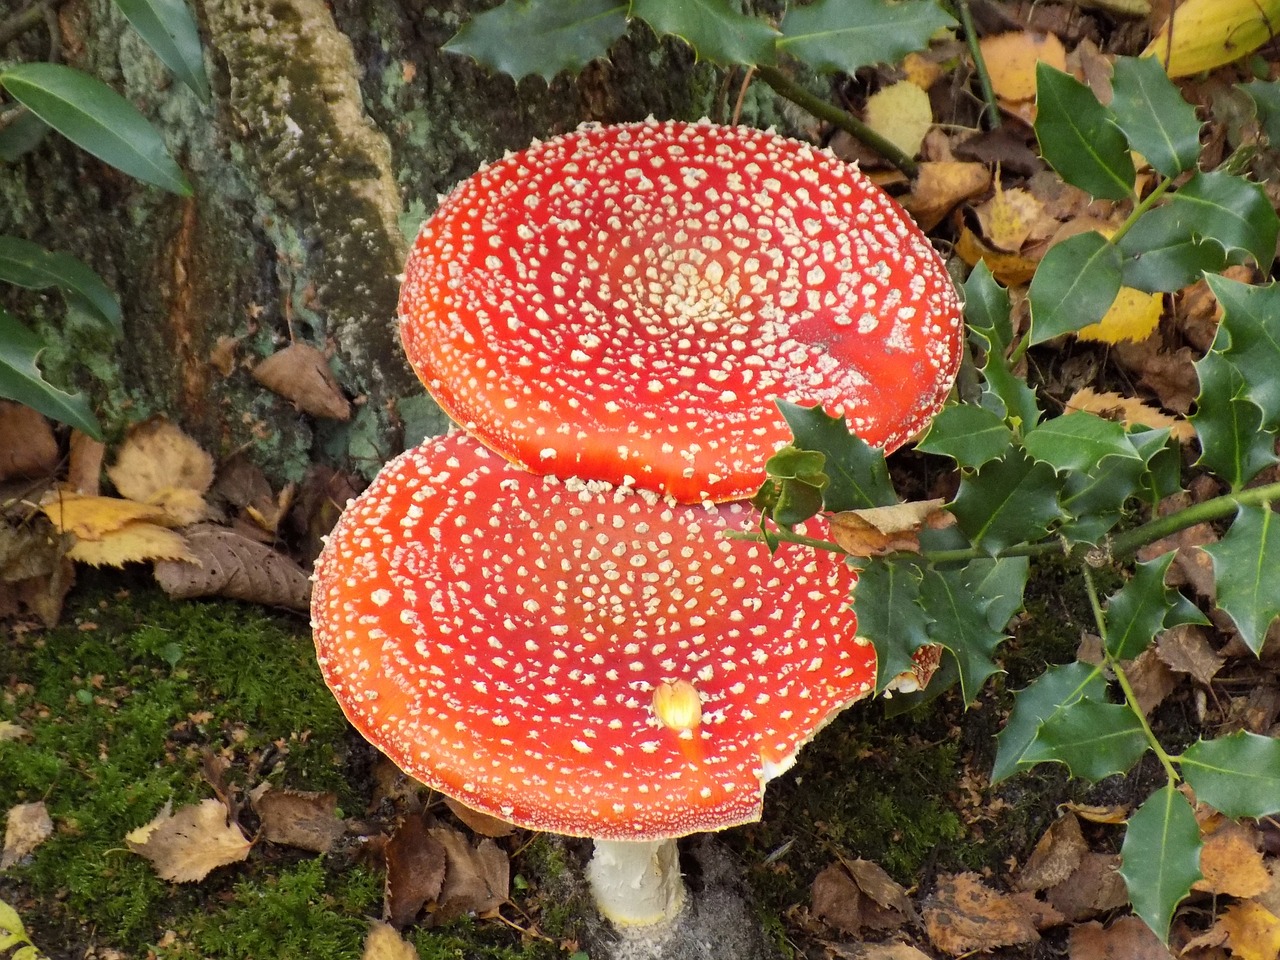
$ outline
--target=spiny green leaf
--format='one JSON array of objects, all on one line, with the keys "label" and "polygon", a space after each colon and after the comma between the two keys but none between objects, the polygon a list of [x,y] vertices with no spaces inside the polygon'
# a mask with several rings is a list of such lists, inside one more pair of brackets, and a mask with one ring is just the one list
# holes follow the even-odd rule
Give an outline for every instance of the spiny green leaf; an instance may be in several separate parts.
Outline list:
[{"label": "spiny green leaf", "polygon": [[828,416],[818,404],[809,409],[780,399],[777,404],[794,437],[794,446],[800,449],[821,452],[825,458],[824,471],[831,481],[823,493],[826,509],[835,512],[886,505],[898,502],[881,450],[871,447],[850,432],[845,418]]},{"label": "spiny green leaf", "polygon": [[1199,437],[1202,453],[1197,463],[1210,469],[1230,484],[1233,490],[1240,489],[1259,472],[1276,461],[1274,432],[1266,430],[1262,408],[1246,396],[1249,387],[1238,368],[1221,353],[1212,351],[1195,364],[1201,387],[1195,411],[1189,418]]},{"label": "spiny green leaf", "polygon": [[966,320],[975,349],[985,353],[985,361],[979,369],[985,384],[982,406],[1004,419],[1017,429],[1029,429],[1038,421],[1041,412],[1034,392],[1023,379],[1013,374],[1008,364],[1007,353],[1013,336],[1010,318],[1010,302],[1007,290],[999,285],[985,264],[980,262],[974,269],[964,286]]},{"label": "spiny green leaf", "polygon": [[1130,818],[1121,851],[1122,865],[1119,872],[1125,880],[1134,912],[1166,943],[1171,919],[1178,904],[1190,891],[1192,884],[1202,877],[1200,866],[1201,840],[1196,818],[1188,802],[1172,784],[1167,784],[1144,802]]},{"label": "spiny green leaf", "polygon": [[608,49],[626,30],[628,3],[617,0],[507,0],[502,5],[472,17],[442,48],[449,52],[469,56],[487,68],[508,74],[517,80],[531,74],[539,75],[549,82],[561,71],[579,71],[593,60],[606,56]]},{"label": "spiny green leaf", "polygon": [[1257,110],[1257,116],[1272,147],[1280,146],[1280,81],[1254,81],[1247,84],[1238,85],[1255,103]]},{"label": "spiny green leaf", "polygon": [[1132,659],[1144,651],[1159,631],[1181,622],[1208,622],[1200,612],[1176,591],[1166,586],[1164,578],[1176,552],[1171,551],[1144,563],[1137,563],[1133,578],[1109,598],[1106,613],[1107,632],[1104,643],[1109,654],[1119,660]]},{"label": "spiny green leaf", "polygon": [[743,64],[771,64],[776,61],[775,46],[780,34],[762,18],[741,13],[735,10],[727,0],[632,0],[630,15],[646,21],[659,36],[668,34],[678,36],[693,47],[698,57],[724,65]]},{"label": "spiny green leaf", "polygon": [[753,501],[758,508],[767,513],[780,525],[789,528],[815,515],[823,509],[823,491],[830,481],[824,471],[825,455],[816,451],[801,450],[793,446],[787,446],[775,453],[766,463],[766,474],[773,482],[764,486]]},{"label": "spiny green leaf", "polygon": [[1008,349],[1012,342],[1011,303],[1008,291],[996,281],[985,261],[980,261],[973,269],[964,285],[964,308],[966,321],[970,331],[977,334],[983,339],[982,348],[1000,353]]},{"label": "spiny green leaf", "polygon": [[1028,686],[1015,694],[1014,705],[1005,726],[997,736],[998,747],[991,778],[993,785],[1032,765],[1022,759],[1041,724],[1060,712],[1072,709],[1084,699],[1100,700],[1106,696],[1106,682],[1099,667],[1077,661],[1071,663],[1052,666]]},{"label": "spiny green leaf", "polygon": [[1064,180],[1100,198],[1122,200],[1132,197],[1136,173],[1125,138],[1118,127],[1115,113],[1100,103],[1086,85],[1040,61],[1037,65],[1037,110],[1035,130],[1044,158]]},{"label": "spiny green leaf", "polygon": [[1280,525],[1269,506],[1246,506],[1239,508],[1230,529],[1220,541],[1202,548],[1212,558],[1217,592],[1217,605],[1230,616],[1245,643],[1256,654],[1260,653],[1268,628],[1280,612]]},{"label": "spiny green leaf", "polygon": [[1117,123],[1132,148],[1140,153],[1161,174],[1171,177],[1194,166],[1200,154],[1199,132],[1201,124],[1192,105],[1185,101],[1158,61],[1153,58],[1119,57],[1114,64],[1112,109]]},{"label": "spiny green leaf", "polygon": [[947,406],[935,417],[925,437],[915,445],[918,450],[953,458],[961,467],[976,468],[1001,456],[1012,442],[1013,435],[1010,429],[999,415],[983,407],[967,404],[952,404]]},{"label": "spiny green leaf", "polygon": [[922,575],[919,567],[912,562],[877,558],[866,561],[859,569],[858,581],[854,591],[853,608],[857,618],[858,636],[869,640],[874,646],[877,656],[877,694],[895,677],[911,668],[911,658],[916,649],[930,642],[928,631],[930,619],[920,601]]},{"label": "spiny green leaf", "polygon": [[1000,669],[993,660],[995,648],[1007,637],[1003,629],[993,629],[987,617],[986,605],[972,593],[966,581],[964,568],[933,569],[924,570],[920,601],[933,619],[928,626],[928,637],[951,652],[957,663],[963,699],[966,705],[973,701],[985,680]]},{"label": "spiny green leaf", "polygon": [[1083,470],[1067,474],[1059,503],[1071,519],[1060,528],[1060,534],[1070,542],[1098,543],[1121,519],[1124,505],[1129,498],[1145,492],[1142,485],[1152,459],[1164,448],[1171,431],[1167,428],[1158,431],[1144,431],[1126,435],[1126,441],[1137,456],[1136,460],[1118,457],[1108,457]]},{"label": "spiny green leaf", "polygon": [[1094,468],[1107,457],[1119,457],[1142,462],[1129,440],[1122,425],[1087,411],[1074,411],[1044,422],[1024,435],[1023,444],[1028,453],[1038,461],[1046,463],[1058,471],[1084,472]]},{"label": "spiny green leaf", "polygon": [[1074,704],[1069,709],[1053,712],[1040,725],[1032,742],[1020,759],[1025,763],[1060,762],[1066,765],[1074,777],[1095,781],[1128,771],[1149,747],[1141,722],[1127,706],[1087,699]]},{"label": "spiny green leaf", "polygon": [[1271,427],[1280,425],[1280,337],[1280,285],[1273,282],[1264,286],[1247,285],[1221,276],[1212,275],[1206,278],[1211,290],[1223,309],[1223,317],[1213,345],[1239,372],[1244,385],[1245,397],[1262,409],[1264,426]]},{"label": "spiny green leaf", "polygon": [[1016,543],[1036,541],[1047,534],[1050,524],[1061,516],[1057,498],[1061,483],[1049,465],[1034,462],[1015,448],[1009,451],[1004,459],[988,463],[975,474],[962,479],[956,499],[950,508],[957,518],[958,524],[974,544],[990,554],[995,554]]},{"label": "spiny green leaf", "polygon": [[206,104],[211,97],[208,82],[205,74],[199,33],[195,21],[183,0],[115,0],[116,4],[133,26],[166,66]]},{"label": "spiny green leaf", "polygon": [[[1233,261],[1221,245],[1206,238],[1195,219],[1191,206],[1167,203],[1144,212],[1128,232],[1117,243],[1123,255],[1122,276],[1124,284],[1146,292],[1174,292],[1197,280],[1201,274],[1221,270]],[[1233,260],[1238,263],[1244,257],[1237,251]]]},{"label": "spiny green leaf", "polygon": [[1280,812],[1280,740],[1242,730],[1211,741],[1201,740],[1187,748],[1178,760],[1184,777],[1194,790],[1197,798],[1230,817],[1262,818]]},{"label": "spiny green leaf", "polygon": [[84,263],[68,254],[48,251],[38,245],[19,238],[0,236],[0,280],[30,289],[57,288],[80,299],[91,311],[107,322],[116,333],[122,332],[122,314],[118,301],[99,276]]},{"label": "spiny green leaf", "polygon": [[107,163],[138,179],[183,196],[191,195],[192,190],[181,170],[169,154],[158,132],[134,106],[100,81],[82,72],[60,64],[46,63],[24,63],[0,72],[0,85],[51,127],[85,150]]},{"label": "spiny green leaf", "polygon": [[1115,300],[1122,284],[1122,256],[1118,247],[1096,232],[1091,231],[1073,236],[1049,248],[1032,280],[1028,292],[1031,314],[1030,342],[1035,345],[1062,334],[1075,331],[1101,320]]},{"label": "spiny green leaf", "polygon": [[1208,173],[1198,172],[1176,191],[1169,205],[1183,207],[1198,236],[1215,241],[1229,254],[1238,251],[1246,252],[1265,269],[1269,267],[1275,255],[1277,235],[1280,231],[1280,220],[1262,187],[1243,178],[1219,171]]},{"label": "spiny green leaf", "polygon": [[817,0],[807,5],[790,4],[781,24],[782,37],[777,47],[799,58],[820,71],[853,73],[859,68],[877,63],[896,63],[909,53],[925,48],[931,37],[939,31],[956,25],[956,21],[931,0]]},{"label": "spiny green leaf", "polygon": [[69,424],[96,439],[102,439],[96,418],[83,394],[70,394],[56,388],[44,379],[37,362],[44,345],[39,338],[10,315],[0,309],[0,397],[12,400],[34,409],[55,420]]}]

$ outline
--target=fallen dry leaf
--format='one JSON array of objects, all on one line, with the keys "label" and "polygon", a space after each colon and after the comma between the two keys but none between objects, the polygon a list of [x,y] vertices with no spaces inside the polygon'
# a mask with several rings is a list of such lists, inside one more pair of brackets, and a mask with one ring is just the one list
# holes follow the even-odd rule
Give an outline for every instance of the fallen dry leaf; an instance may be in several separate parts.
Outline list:
[{"label": "fallen dry leaf", "polygon": [[365,944],[361,960],[418,960],[419,954],[414,946],[400,937],[393,927],[385,923],[375,921],[371,926]]},{"label": "fallen dry leaf", "polygon": [[[994,195],[988,200],[974,207],[974,213],[982,230],[983,237],[990,246],[1004,253],[1018,253],[1035,231],[1042,230],[1045,220],[1051,220],[1044,211],[1041,201],[1027,190],[1019,188],[1004,189],[997,183]],[[1042,232],[1041,239],[1053,231]]]},{"label": "fallen dry leaf", "polygon": [[1069,801],[1061,805],[1063,809],[1070,811],[1081,819],[1094,823],[1115,825],[1126,822],[1130,815],[1130,808],[1125,805],[1095,805],[1083,804]]},{"label": "fallen dry leaf", "polygon": [[1122,342],[1140,342],[1145,340],[1157,330],[1163,311],[1164,299],[1161,293],[1147,293],[1128,287],[1121,287],[1111,306],[1099,322],[1085,326],[1076,332],[1076,336],[1082,340],[1114,344]]},{"label": "fallen dry leaf", "polygon": [[846,553],[856,557],[878,556],[901,550],[919,552],[918,533],[926,526],[937,528],[955,521],[953,515],[943,509],[944,499],[913,501],[888,506],[846,511],[832,515],[830,519],[831,536]]},{"label": "fallen dry leaf", "polygon": [[1078,818],[1072,812],[1067,812],[1054,822],[1036,844],[1027,862],[1018,875],[1017,886],[1024,891],[1039,891],[1062,883],[1077,870],[1088,848],[1082,834]]},{"label": "fallen dry leaf", "polygon": [[305,343],[295,342],[255,365],[251,375],[266,388],[293,402],[300,410],[313,416],[344,421],[350,418],[351,408],[329,366],[328,360],[319,350]]},{"label": "fallen dry leaf", "polygon": [[921,163],[912,191],[903,198],[902,203],[925,231],[930,230],[940,222],[944,216],[961,203],[984,193],[990,187],[992,176],[990,169],[984,164],[962,161],[935,161]]},{"label": "fallen dry leaf", "polygon": [[1244,901],[1228,907],[1218,922],[1226,932],[1234,956],[1240,960],[1275,960],[1280,954],[1280,918],[1255,901]]},{"label": "fallen dry leaf", "polygon": [[246,860],[251,846],[236,823],[227,823],[227,808],[218,800],[208,799],[199,803],[186,806],[172,814],[170,803],[151,821],[126,835],[125,841],[129,849],[149,860],[160,877],[173,882],[193,882],[201,880],[217,867]]},{"label": "fallen dry leaf", "polygon": [[44,416],[27,406],[8,400],[0,399],[0,481],[18,478],[38,478],[52,475],[57,466],[59,455],[58,446],[49,422]]},{"label": "fallen dry leaf", "polygon": [[1121,423],[1128,428],[1139,425],[1154,429],[1169,428],[1173,437],[1182,442],[1190,442],[1196,435],[1193,426],[1185,419],[1171,416],[1135,397],[1128,397],[1115,392],[1099,392],[1089,386],[1075,392],[1066,402],[1067,409],[1090,412]]},{"label": "fallen dry leaf", "polygon": [[134,426],[117,452],[114,464],[106,472],[120,495],[131,500],[161,506],[175,525],[184,526],[207,518],[208,509],[202,498],[213,482],[214,468],[212,457],[175,424],[161,418],[154,418]]},{"label": "fallen dry leaf", "polygon": [[931,941],[939,950],[954,956],[972,952],[1036,942],[1040,939],[1035,923],[1025,904],[1016,899],[985,886],[975,873],[940,876],[936,889],[925,901],[923,912],[926,930]]},{"label": "fallen dry leaf", "polygon": [[384,852],[387,870],[385,879],[383,916],[393,927],[400,928],[412,922],[426,904],[437,900],[442,890],[447,864],[447,853],[443,844],[429,833],[420,814],[411,814],[401,822],[385,845]]},{"label": "fallen dry leaf", "polygon": [[475,833],[482,836],[494,838],[499,838],[511,835],[516,829],[515,825],[496,817],[475,810],[450,797],[445,797],[444,801],[449,810],[470,829]]},{"label": "fallen dry leaf", "polygon": [[126,563],[152,561],[193,563],[197,560],[183,536],[174,530],[148,522],[137,522],[128,524],[97,540],[78,540],[68,551],[68,556],[74,560],[96,566],[123,567]]},{"label": "fallen dry leaf", "polygon": [[811,887],[812,913],[831,927],[849,935],[860,936],[866,929],[882,933],[898,929],[914,917],[914,909],[904,890],[877,865],[864,859],[832,863],[816,876]]},{"label": "fallen dry leaf", "polygon": [[1012,31],[982,38],[980,48],[989,70],[992,86],[1002,108],[1029,122],[1034,120],[1034,99],[1036,91],[1036,64],[1042,61],[1062,71],[1066,70],[1066,52],[1060,40],[1052,33],[1039,34],[1025,31]]},{"label": "fallen dry leaf", "polygon": [[1038,262],[1034,259],[1015,253],[1009,253],[993,249],[966,226],[962,230],[955,247],[956,254],[970,266],[975,266],[980,262],[985,263],[997,280],[1006,286],[1016,286],[1028,283],[1035,273]]},{"label": "fallen dry leaf", "polygon": [[1260,847],[1261,839],[1256,829],[1231,820],[1223,820],[1217,828],[1204,837],[1200,865],[1203,877],[1192,885],[1193,890],[1248,899],[1266,892],[1272,886],[1272,878],[1265,865]]},{"label": "fallen dry leaf", "polygon": [[0,855],[0,871],[6,870],[29,855],[53,833],[53,823],[42,800],[15,805],[8,811],[3,849]]},{"label": "fallen dry leaf", "polygon": [[160,523],[166,519],[163,508],[128,499],[97,496],[86,496],[66,491],[54,491],[47,493],[41,505],[41,509],[60,533],[70,533],[80,540],[99,540],[129,524],[141,521]]},{"label": "fallen dry leaf", "polygon": [[460,832],[446,827],[436,827],[429,831],[430,836],[439,842],[446,851],[447,862],[443,885],[432,913],[445,921],[465,914],[486,915],[495,911],[509,898],[510,864],[508,856],[493,840],[485,839],[473,847]]},{"label": "fallen dry leaf", "polygon": [[1141,384],[1155,393],[1163,407],[1181,414],[1188,413],[1199,391],[1199,381],[1194,367],[1195,357],[1188,347],[1166,348],[1159,337],[1150,337],[1137,343],[1122,341],[1113,346],[1111,354],[1121,365],[1137,375]]},{"label": "fallen dry leaf", "polygon": [[1147,648],[1136,658],[1125,665],[1125,670],[1135,695],[1137,704],[1145,716],[1149,716],[1154,709],[1173,691],[1177,683],[1176,677],[1159,658],[1153,648]]},{"label": "fallen dry leaf", "polygon": [[185,531],[191,559],[186,562],[160,561],[155,566],[155,579],[170,597],[181,599],[195,597],[218,596],[305,611],[309,606],[310,582],[306,574],[292,559],[264,545],[226,528],[208,524],[200,524]]},{"label": "fallen dry leaf", "polygon": [[68,488],[80,494],[95,496],[100,493],[102,467],[106,449],[105,444],[77,430],[73,430],[71,434],[68,469],[65,481]]},{"label": "fallen dry leaf", "polygon": [[1127,916],[1119,919],[1106,929],[1099,922],[1091,922],[1072,928],[1069,940],[1069,960],[1172,960],[1173,955],[1154,933],[1139,918]]},{"label": "fallen dry leaf", "polygon": [[1120,861],[1119,855],[1093,852],[1085,852],[1078,867],[1067,879],[1045,891],[1048,901],[1069,922],[1078,922],[1110,913],[1129,904],[1129,897],[1123,879],[1118,872]]},{"label": "fallen dry leaf", "polygon": [[908,80],[904,80],[885,87],[868,98],[864,110],[864,121],[870,128],[895,145],[906,155],[912,157],[918,155],[925,137],[933,123],[932,109],[929,96],[923,88]]},{"label": "fallen dry leaf", "polygon": [[1157,656],[1173,671],[1185,674],[1201,685],[1208,686],[1225,662],[1224,658],[1218,655],[1211,645],[1205,628],[1195,624],[1183,624],[1164,631],[1157,636],[1156,649]]},{"label": "fallen dry leaf", "polygon": [[345,832],[344,822],[336,815],[337,799],[333,793],[307,792],[282,789],[271,789],[253,797],[253,808],[261,819],[262,835],[266,840],[323,854],[329,852],[335,843]]},{"label": "fallen dry leaf", "polygon": [[30,732],[20,725],[11,721],[4,720],[0,722],[0,743],[7,742],[11,742],[27,738],[31,735]]}]

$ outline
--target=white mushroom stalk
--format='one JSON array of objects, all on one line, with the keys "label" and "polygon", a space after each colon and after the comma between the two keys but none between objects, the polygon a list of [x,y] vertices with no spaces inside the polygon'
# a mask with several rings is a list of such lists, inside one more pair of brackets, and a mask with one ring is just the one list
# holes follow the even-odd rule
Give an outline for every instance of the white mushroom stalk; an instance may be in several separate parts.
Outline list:
[{"label": "white mushroom stalk", "polygon": [[677,918],[686,902],[686,889],[679,869],[677,844],[674,839],[643,841],[594,840],[594,853],[586,871],[599,913],[620,928],[648,927],[669,924]]}]

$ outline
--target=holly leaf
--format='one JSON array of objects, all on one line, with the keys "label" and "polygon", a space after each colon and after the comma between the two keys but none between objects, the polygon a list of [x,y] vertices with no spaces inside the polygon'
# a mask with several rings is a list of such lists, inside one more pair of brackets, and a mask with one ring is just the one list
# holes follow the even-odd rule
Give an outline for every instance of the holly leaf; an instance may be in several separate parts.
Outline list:
[{"label": "holly leaf", "polygon": [[697,56],[723,65],[744,64],[773,64],[776,57],[775,46],[780,34],[762,18],[743,14],[735,10],[727,0],[632,0],[630,15],[646,21],[659,36],[669,34],[677,36],[693,47]]},{"label": "holly leaf", "polygon": [[518,81],[529,74],[539,75],[549,82],[561,71],[577,72],[593,60],[606,56],[609,48],[626,30],[628,3],[617,0],[507,0],[499,6],[474,16],[441,48],[446,51],[471,57],[485,68],[508,74]]},{"label": "holly leaf", "polygon": [[1008,291],[996,281],[985,263],[979,262],[964,285],[966,321],[970,330],[970,340],[978,351],[985,353],[985,361],[979,369],[985,383],[982,406],[1009,422],[1015,429],[1031,427],[1038,421],[1041,413],[1035,394],[1025,380],[1013,374],[1008,364],[1007,353],[1013,336],[1010,315],[1011,308]]},{"label": "holly leaf", "polygon": [[766,472],[771,482],[763,486],[753,501],[760,510],[769,514],[774,521],[780,525],[789,528],[815,515],[823,509],[823,490],[830,482],[823,470],[826,459],[821,452],[801,450],[791,445],[781,449],[766,462]]},{"label": "holly leaf", "polygon": [[782,38],[777,42],[778,48],[797,57],[818,71],[853,73],[861,67],[879,63],[896,63],[910,53],[927,47],[931,37],[939,31],[956,26],[956,21],[931,0],[902,0],[896,3],[885,0],[818,0],[807,5],[789,5],[781,23]]},{"label": "holly leaf", "polygon": [[66,253],[49,251],[32,242],[14,237],[0,236],[0,280],[29,289],[58,288],[71,299],[105,321],[115,333],[122,333],[122,313],[118,301],[99,276],[83,262]]},{"label": "holly leaf", "polygon": [[[1168,203],[1144,212],[1117,244],[1123,254],[1122,279],[1125,285],[1147,292],[1174,292],[1197,280],[1201,274],[1220,271],[1233,260],[1220,245],[1206,238],[1196,223],[1191,206]],[[1244,259],[1237,254],[1235,260]]]},{"label": "holly leaf", "polygon": [[876,692],[880,693],[893,678],[911,669],[913,654],[918,648],[931,642],[928,630],[931,619],[921,604],[922,573],[915,563],[898,560],[876,558],[860,566],[857,583],[854,589],[853,607],[857,618],[858,637],[871,641],[877,654],[877,671]]},{"label": "holly leaf", "polygon": [[1276,462],[1275,434],[1265,428],[1261,406],[1244,396],[1249,388],[1239,370],[1219,352],[1211,351],[1195,365],[1200,381],[1200,389],[1196,409],[1189,418],[1200,440],[1201,454],[1197,464],[1207,467],[1229,483],[1233,490],[1239,490],[1262,469]]},{"label": "holly leaf", "polygon": [[1147,476],[1150,463],[1164,447],[1170,433],[1169,428],[1127,434],[1125,439],[1138,458],[1107,457],[1083,470],[1067,473],[1060,501],[1062,509],[1072,518],[1058,531],[1071,542],[1097,543],[1120,521],[1125,502],[1142,491],[1143,478]]},{"label": "holly leaf", "polygon": [[1182,773],[1195,792],[1197,798],[1229,817],[1261,818],[1280,812],[1280,740],[1242,730],[1210,741],[1201,740],[1187,748],[1178,760]]},{"label": "holly leaf", "polygon": [[84,395],[79,393],[71,394],[61,390],[46,381],[38,366],[38,358],[45,346],[39,338],[8,313],[0,309],[0,397],[12,400],[34,409],[50,418],[73,426],[95,439],[102,440],[102,435],[97,420]]},{"label": "holly leaf", "polygon": [[1031,314],[1030,343],[1036,344],[1100,321],[1114,302],[1122,284],[1122,254],[1117,246],[1094,230],[1070,237],[1049,249],[1032,279],[1028,292]]},{"label": "holly leaf", "polygon": [[1256,107],[1258,120],[1262,123],[1263,131],[1272,146],[1280,146],[1280,81],[1259,81],[1236,85],[1252,99]]},{"label": "holly leaf", "polygon": [[1042,61],[1036,67],[1037,97],[1037,113],[1034,127],[1044,158],[1065,181],[1086,191],[1095,197],[1122,200],[1132,197],[1136,173],[1125,136],[1120,130],[1114,112],[1099,102],[1089,88],[1068,74],[1049,66]]},{"label": "holly leaf", "polygon": [[961,529],[974,545],[993,555],[1016,543],[1037,541],[1046,535],[1051,524],[1061,516],[1057,496],[1061,485],[1052,468],[1032,460],[1015,448],[1010,450],[1004,459],[986,464],[975,474],[963,477],[956,499],[950,507]]},{"label": "holly leaf", "polygon": [[1230,616],[1246,645],[1259,655],[1269,627],[1280,613],[1280,578],[1275,575],[1280,566],[1280,524],[1270,506],[1240,506],[1230,528],[1220,541],[1201,548],[1212,558],[1217,592],[1217,606]]},{"label": "holly leaf", "polygon": [[1110,105],[1117,123],[1132,149],[1138,151],[1161,175],[1171,177],[1194,166],[1200,154],[1199,135],[1201,124],[1192,105],[1182,98],[1178,88],[1155,58],[1120,57],[1115,61],[1112,81],[1113,97]]},{"label": "holly leaf", "polygon": [[1173,194],[1170,206],[1183,209],[1197,236],[1215,241],[1230,255],[1237,251],[1247,253],[1265,269],[1269,267],[1275,255],[1277,235],[1280,231],[1280,220],[1261,185],[1227,173],[1216,171],[1208,173],[1198,172]]},{"label": "holly leaf", "polygon": [[1006,637],[1002,624],[999,629],[993,628],[987,615],[988,602],[973,592],[967,580],[968,568],[937,569],[930,567],[924,572],[921,587],[921,603],[934,619],[927,626],[929,639],[951,651],[957,664],[963,700],[966,705],[974,700],[983,683],[1000,669],[994,661],[994,650]]},{"label": "holly leaf", "polygon": [[1066,710],[1055,711],[1043,721],[1021,759],[1027,763],[1060,762],[1068,767],[1073,777],[1094,781],[1113,775],[1128,772],[1149,747],[1141,721],[1127,706],[1085,699]]},{"label": "holly leaf", "polygon": [[1159,631],[1179,623],[1195,622],[1208,623],[1204,616],[1178,592],[1166,586],[1165,575],[1176,554],[1171,551],[1146,562],[1136,564],[1134,575],[1121,589],[1109,597],[1106,615],[1107,632],[1105,642],[1108,653],[1116,659],[1125,660],[1134,658],[1146,649]]},{"label": "holly leaf", "polygon": [[1106,694],[1106,682],[1099,667],[1077,661],[1067,664],[1051,666],[1027,687],[1015,694],[1014,704],[1005,726],[997,736],[998,747],[990,782],[995,785],[1015,773],[1030,767],[1033,763],[1022,759],[1042,724],[1085,701],[1100,701]]},{"label": "holly leaf", "polygon": [[1001,456],[1013,442],[1012,431],[1001,417],[987,408],[970,404],[952,404],[945,407],[934,419],[926,435],[916,445],[916,449],[925,452],[950,457],[962,467],[977,468]]},{"label": "holly leaf", "polygon": [[829,417],[819,405],[807,408],[779,399],[777,404],[793,435],[795,448],[820,452],[825,456],[824,470],[830,481],[823,493],[826,509],[835,512],[887,505],[899,502],[888,473],[882,451],[867,444],[849,431],[847,421],[842,417]]},{"label": "holly leaf", "polygon": [[1171,784],[1167,784],[1144,802],[1130,818],[1121,851],[1122,865],[1118,871],[1124,879],[1135,912],[1166,944],[1173,911],[1190,890],[1192,885],[1202,877],[1200,868],[1201,838],[1195,815],[1185,797]]},{"label": "holly leaf", "polygon": [[1262,409],[1264,426],[1271,427],[1280,424],[1280,377],[1275,376],[1280,367],[1280,285],[1253,286],[1215,275],[1205,277],[1212,292],[1223,308],[1223,316],[1213,345],[1238,371],[1244,386],[1244,397]]},{"label": "holly leaf", "polygon": [[964,284],[964,305],[966,322],[971,332],[982,337],[982,349],[1001,353],[1009,348],[1012,342],[1011,305],[1008,291],[996,281],[985,261],[979,261]]},{"label": "holly leaf", "polygon": [[1123,426],[1086,411],[1075,411],[1043,422],[1025,435],[1023,441],[1024,448],[1035,460],[1046,463],[1058,471],[1084,472],[1094,468],[1107,457],[1118,457],[1141,462],[1141,458],[1128,439]]}]

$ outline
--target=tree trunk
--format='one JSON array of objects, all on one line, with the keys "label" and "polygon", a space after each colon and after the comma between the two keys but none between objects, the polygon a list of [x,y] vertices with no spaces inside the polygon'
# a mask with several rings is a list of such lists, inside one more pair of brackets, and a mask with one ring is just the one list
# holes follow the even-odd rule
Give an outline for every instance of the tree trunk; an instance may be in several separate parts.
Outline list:
[{"label": "tree trunk", "polygon": [[[475,6],[459,0],[194,0],[215,100],[208,107],[171,78],[109,0],[68,0],[58,11],[58,41],[64,60],[120,90],[158,126],[196,189],[188,201],[131,180],[53,134],[15,163],[0,167],[0,231],[82,257],[118,292],[125,311],[125,338],[113,343],[54,297],[0,289],[0,301],[51,344],[41,361],[50,378],[87,387],[109,430],[157,412],[175,419],[219,457],[243,448],[277,480],[297,479],[319,454],[370,475],[410,437],[442,431],[446,423],[407,368],[394,327],[398,275],[411,237],[440,194],[488,160],[591,119],[608,122],[658,117],[728,119],[742,78],[699,63],[677,42],[660,43],[639,26],[615,46],[612,60],[548,85],[536,77],[516,83],[439,49]],[[291,340],[323,350],[355,410],[348,422],[312,418],[257,383],[248,371]],[[49,35],[31,30],[0,51],[10,61],[47,58]],[[755,85],[745,104],[747,122],[770,123],[774,102]]]}]

